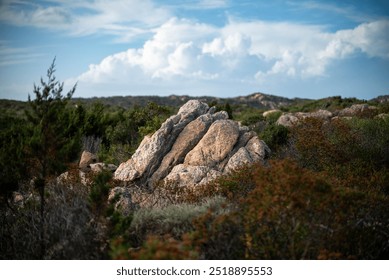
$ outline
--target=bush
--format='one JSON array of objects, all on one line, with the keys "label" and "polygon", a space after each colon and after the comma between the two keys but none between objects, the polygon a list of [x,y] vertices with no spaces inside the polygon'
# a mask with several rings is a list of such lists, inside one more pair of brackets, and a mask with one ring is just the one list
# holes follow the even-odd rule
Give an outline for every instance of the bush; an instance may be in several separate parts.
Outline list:
[{"label": "bush", "polygon": [[185,235],[183,236],[183,240],[179,241],[173,238],[169,234],[162,237],[152,235],[149,236],[141,249],[137,251],[130,251],[129,255],[131,259],[146,260],[188,260],[197,259],[198,257],[197,249],[193,247],[189,236]]},{"label": "bush", "polygon": [[[46,251],[43,259],[97,259],[106,258],[105,251],[105,234],[104,226],[94,219],[94,215],[90,210],[88,200],[88,191],[86,187],[79,183],[73,182],[72,186],[59,183],[55,181],[47,182],[46,191],[45,228],[45,243]],[[23,197],[23,201],[13,204],[14,211],[8,208],[5,212],[2,211],[1,218],[4,223],[0,230],[0,259],[37,259],[41,258],[40,237],[40,204],[39,196],[33,189],[26,185],[21,188],[20,193]]]},{"label": "bush", "polygon": [[239,171],[232,177],[221,179],[229,181],[229,187],[233,189],[241,185],[240,181],[231,178],[239,178],[245,174],[254,182],[255,186],[249,193],[243,192],[240,199],[233,204],[236,210],[222,215],[213,216],[211,212],[196,220],[196,229],[192,236],[192,241],[200,250],[200,256],[209,259],[233,259],[237,258],[260,259],[289,259],[346,258],[368,259],[385,258],[389,255],[389,246],[387,239],[389,232],[389,215],[385,209],[388,202],[388,197],[378,192],[368,192],[342,186],[334,185],[334,181],[327,174],[315,172],[301,167],[297,164],[290,161],[280,160],[270,162],[268,168],[261,165],[254,165],[251,172]]},{"label": "bush", "polygon": [[[193,221],[200,216],[204,215],[211,208],[215,213],[220,214],[227,212],[229,210],[224,208],[225,199],[221,197],[215,197],[204,200],[202,203],[194,204],[176,204],[161,208],[143,208],[133,213],[131,225],[124,229],[122,233],[111,240],[111,256],[114,258],[128,258],[132,257],[128,253],[128,249],[141,247],[144,250],[148,251],[155,247],[153,243],[164,244],[163,240],[156,240],[155,236],[169,236],[169,240],[165,240],[167,243],[178,244],[174,243],[183,241],[185,234],[191,232],[194,228]],[[174,242],[171,242],[174,238]]]},{"label": "bush", "polygon": [[275,124],[279,118],[282,114],[282,112],[277,111],[272,113],[271,113],[267,115],[265,119],[266,119],[266,121],[270,124]]},{"label": "bush", "polygon": [[101,211],[107,208],[107,203],[109,190],[111,187],[109,183],[112,178],[112,173],[109,171],[104,171],[99,173],[94,177],[90,192],[89,197],[90,206],[99,214],[97,215],[101,215],[102,213]]},{"label": "bush", "polygon": [[0,116],[0,124],[1,128],[0,135],[0,202],[5,205],[7,201],[10,197],[13,191],[16,191],[19,187],[19,183],[27,178],[26,174],[28,169],[27,164],[25,146],[27,132],[27,128],[23,119],[6,116]]},{"label": "bush", "polygon": [[330,122],[326,122],[316,119],[307,119],[291,130],[290,137],[294,154],[288,154],[297,160],[301,166],[317,171],[325,171],[338,180],[337,184],[364,189],[375,188],[388,192],[387,186],[389,185],[388,176],[385,176],[389,167],[389,124],[388,120],[382,119],[366,119],[354,118],[350,120],[334,120]]},{"label": "bush", "polygon": [[260,135],[261,139],[265,141],[265,142],[274,153],[279,147],[284,145],[287,143],[288,139],[288,135],[289,129],[281,125],[274,124],[270,124],[265,127],[264,131],[260,133]]}]

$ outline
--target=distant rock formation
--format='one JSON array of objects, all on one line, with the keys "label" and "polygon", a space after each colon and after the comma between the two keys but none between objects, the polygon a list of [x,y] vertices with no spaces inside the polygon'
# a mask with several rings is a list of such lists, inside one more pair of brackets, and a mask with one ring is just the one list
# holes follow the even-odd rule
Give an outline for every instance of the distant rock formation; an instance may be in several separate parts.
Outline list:
[{"label": "distant rock formation", "polygon": [[197,100],[190,100],[180,108],[177,114],[170,117],[162,124],[161,128],[152,135],[145,137],[136,151],[130,159],[120,165],[114,174],[114,179],[123,181],[138,182],[142,185],[152,187],[159,181],[174,182],[180,186],[193,186],[206,183],[237,168],[241,165],[265,160],[266,156],[270,151],[266,144],[252,131],[247,127],[241,126],[236,122],[228,119],[228,114],[224,111],[216,112],[214,107],[210,108],[207,104]]},{"label": "distant rock formation", "polygon": [[318,110],[318,111],[307,113],[297,112],[299,113],[286,113],[280,116],[276,123],[280,125],[282,125],[286,127],[290,127],[295,125],[301,120],[308,118],[316,118],[324,120],[329,120],[333,117],[333,113],[329,111],[325,110]]},{"label": "distant rock formation", "polygon": [[366,104],[355,104],[351,106],[334,112],[327,111],[321,109],[314,112],[305,113],[301,112],[293,113],[285,113],[280,116],[276,122],[278,125],[282,125],[286,127],[291,127],[296,125],[302,120],[308,118],[315,118],[324,120],[329,121],[341,118],[350,118],[356,116],[373,116],[377,115],[378,111],[377,107]]},{"label": "distant rock formation", "polygon": [[377,107],[368,105],[369,104],[355,104],[351,106],[351,107],[343,109],[338,112],[338,116],[341,117],[352,117],[358,115],[359,115],[370,112],[374,114],[375,114],[379,111],[377,111]]}]

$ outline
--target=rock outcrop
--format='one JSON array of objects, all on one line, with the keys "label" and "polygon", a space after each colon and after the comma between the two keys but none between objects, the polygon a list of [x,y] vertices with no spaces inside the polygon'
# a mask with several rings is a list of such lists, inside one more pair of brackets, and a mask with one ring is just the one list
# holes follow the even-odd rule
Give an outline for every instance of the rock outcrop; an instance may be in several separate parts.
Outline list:
[{"label": "rock outcrop", "polygon": [[291,127],[299,123],[299,121],[308,118],[316,118],[324,120],[329,120],[333,117],[333,113],[329,111],[320,109],[320,110],[314,112],[306,113],[301,112],[293,113],[286,113],[280,116],[276,123],[279,125],[282,125],[286,127]]},{"label": "rock outcrop", "polygon": [[124,181],[139,182],[143,185],[151,187],[161,180],[175,182],[180,186],[191,186],[206,183],[221,175],[229,172],[244,164],[260,161],[264,161],[266,156],[270,151],[266,144],[256,136],[254,132],[245,127],[241,126],[236,122],[228,119],[228,114],[224,111],[216,112],[214,107],[210,108],[207,104],[197,100],[190,100],[180,108],[177,114],[170,117],[162,124],[161,128],[152,135],[145,137],[136,151],[130,159],[120,165],[113,175],[115,179]]},{"label": "rock outcrop", "polygon": [[363,117],[364,116],[375,116],[378,112],[377,107],[366,104],[355,104],[351,106],[334,112],[326,111],[321,109],[314,112],[304,113],[306,112],[288,113],[283,113],[278,119],[276,123],[279,125],[282,125],[286,127],[292,127],[298,124],[302,120],[309,118],[314,118],[321,119],[327,121],[335,120],[340,118],[347,119],[357,116]]},{"label": "rock outcrop", "polygon": [[355,104],[350,107],[346,108],[345,108],[339,111],[338,114],[339,117],[351,117],[357,115],[362,115],[367,113],[371,113],[375,114],[377,111],[377,107],[368,105],[369,104]]}]

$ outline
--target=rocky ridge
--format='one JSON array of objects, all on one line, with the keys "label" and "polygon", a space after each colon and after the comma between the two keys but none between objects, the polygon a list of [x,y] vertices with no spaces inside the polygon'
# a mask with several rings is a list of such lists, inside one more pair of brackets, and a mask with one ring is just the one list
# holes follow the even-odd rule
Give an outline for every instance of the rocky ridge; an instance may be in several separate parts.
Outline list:
[{"label": "rocky ridge", "polygon": [[266,144],[258,138],[255,132],[250,131],[248,127],[242,126],[236,122],[228,119],[228,115],[225,111],[216,112],[214,107],[210,107],[205,103],[198,100],[190,100],[180,108],[177,114],[170,117],[162,124],[161,128],[151,135],[145,137],[136,151],[128,161],[121,164],[114,174],[114,179],[123,181],[134,182],[150,187],[161,181],[168,182],[173,182],[179,186],[194,186],[206,183],[221,175],[226,174],[242,165],[265,160],[266,156],[270,151]]},{"label": "rocky ridge", "polygon": [[[324,120],[329,121],[340,118],[350,118],[355,116],[372,115],[376,116],[378,111],[376,106],[372,106],[367,104],[355,104],[351,106],[334,112],[326,110],[321,109],[316,111],[307,113],[305,112],[287,113],[283,113],[278,119],[276,123],[279,125],[282,125],[286,127],[291,127],[298,124],[302,120],[308,118],[316,118]],[[281,111],[270,110],[262,114],[266,116],[275,112],[279,112]]]}]

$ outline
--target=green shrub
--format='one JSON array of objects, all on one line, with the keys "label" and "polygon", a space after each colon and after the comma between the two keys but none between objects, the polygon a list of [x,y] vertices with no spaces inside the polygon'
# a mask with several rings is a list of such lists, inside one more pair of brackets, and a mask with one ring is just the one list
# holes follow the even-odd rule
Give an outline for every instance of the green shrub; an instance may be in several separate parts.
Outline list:
[{"label": "green shrub", "polygon": [[284,145],[287,143],[288,139],[288,135],[289,129],[281,125],[274,124],[270,124],[265,127],[264,131],[260,133],[260,135],[261,139],[265,141],[265,142],[274,153],[279,147]]},{"label": "green shrub", "polygon": [[[122,231],[122,233],[111,240],[111,251],[110,255],[115,259],[132,258],[128,252],[136,250],[132,249],[140,247],[143,253],[136,254],[144,255],[144,252],[152,250],[156,242],[160,246],[166,246],[170,248],[170,244],[177,244],[188,241],[186,234],[191,233],[194,229],[194,220],[211,210],[220,215],[229,211],[225,206],[225,199],[221,197],[214,197],[205,200],[201,203],[191,204],[184,203],[171,205],[161,208],[142,208],[134,212],[131,221],[131,225]],[[156,240],[155,236],[169,236],[169,240]]]},{"label": "green shrub", "polygon": [[242,125],[248,126],[252,126],[256,124],[261,121],[263,121],[265,120],[262,114],[262,111],[256,110],[248,110],[246,111],[241,113],[238,120],[241,121]]},{"label": "green shrub", "polygon": [[[71,185],[61,183],[54,181],[47,182],[46,189],[45,228],[45,239],[44,239],[46,250],[43,259],[64,259],[68,260],[99,259],[106,258],[105,247],[106,238],[105,233],[104,226],[101,222],[97,221],[89,206],[87,187],[77,182],[72,182]],[[0,259],[38,259],[42,258],[40,244],[40,203],[39,196],[34,189],[27,185],[23,185],[19,192],[24,197],[21,202],[13,204],[13,210],[9,209],[1,211],[2,226],[0,228]]]},{"label": "green shrub", "polygon": [[[191,234],[193,244],[200,249],[200,255],[208,259],[233,259],[237,258],[260,259],[285,259],[350,258],[365,259],[386,258],[389,253],[389,247],[386,240],[389,232],[389,215],[386,210],[386,205],[389,201],[388,197],[379,192],[366,191],[335,184],[337,180],[330,177],[325,173],[320,173],[305,169],[290,161],[278,160],[269,162],[269,168],[258,164],[253,166],[251,172],[236,171],[249,177],[256,186],[249,192],[244,191],[240,194],[241,199],[236,200],[233,207],[234,211],[221,215],[214,215],[210,212],[196,220],[196,230]],[[236,174],[232,177],[222,179],[228,181],[230,189],[238,188],[242,182],[231,178],[241,178]]]},{"label": "green shrub", "polygon": [[89,195],[89,199],[91,207],[99,214],[97,215],[101,215],[105,212],[101,212],[107,208],[107,202],[109,190],[112,187],[109,183],[112,178],[112,173],[109,171],[104,171],[99,173],[93,178],[93,180],[90,191]]},{"label": "green shrub", "polygon": [[269,124],[275,124],[276,122],[282,114],[282,112],[277,112],[279,111],[268,114],[265,118],[266,120]]},{"label": "green shrub", "polygon": [[135,236],[140,240],[144,240],[144,236],[151,234],[163,235],[168,234],[177,239],[181,237],[186,232],[190,232],[193,228],[192,221],[197,217],[207,212],[211,208],[220,213],[220,211],[224,211],[222,206],[225,201],[222,197],[214,197],[203,201],[202,203],[196,204],[189,204],[185,203],[181,204],[175,204],[162,208],[146,208],[138,210],[134,214],[132,223],[130,229]]},{"label": "green shrub", "polygon": [[338,180],[337,184],[365,189],[373,188],[379,188],[386,191],[389,183],[385,174],[389,167],[389,124],[388,120],[382,119],[369,119],[353,118],[350,120],[334,120],[330,122],[326,122],[316,119],[307,119],[302,122],[291,130],[290,137],[295,153],[289,155],[298,161],[301,166],[317,171],[325,171]]},{"label": "green shrub", "polygon": [[131,259],[150,260],[190,260],[197,259],[198,255],[197,248],[193,247],[190,237],[188,235],[184,235],[182,241],[174,239],[169,235],[160,236],[150,235],[145,242],[143,246],[140,250],[136,251],[130,251],[129,255]]}]

